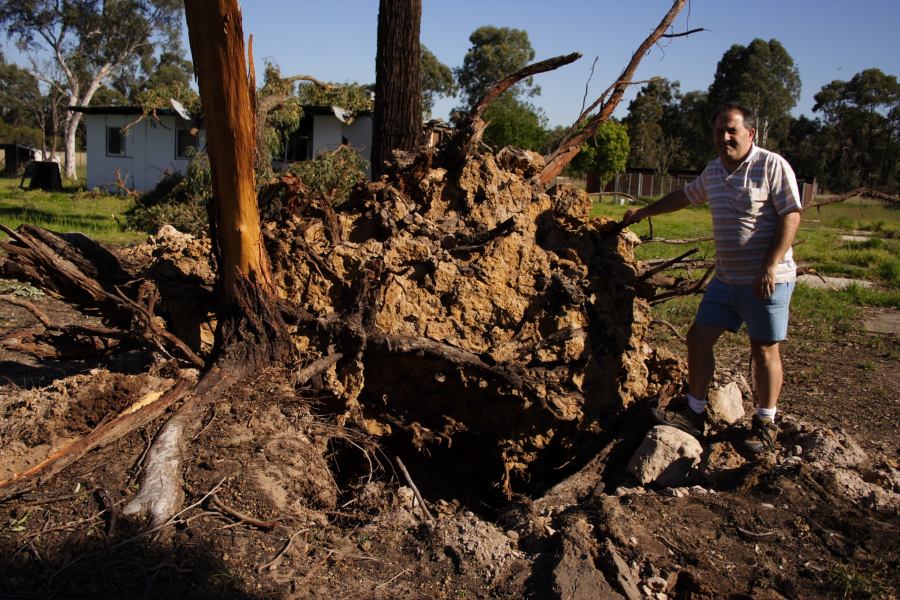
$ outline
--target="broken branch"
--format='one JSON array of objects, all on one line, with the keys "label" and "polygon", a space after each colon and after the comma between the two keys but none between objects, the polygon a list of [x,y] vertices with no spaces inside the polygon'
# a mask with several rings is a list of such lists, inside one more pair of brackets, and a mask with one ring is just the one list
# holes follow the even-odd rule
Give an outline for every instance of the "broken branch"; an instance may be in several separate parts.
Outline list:
[{"label": "broken branch", "polygon": [[544,168],[536,178],[539,185],[545,187],[551,182],[574,157],[580,150],[581,144],[587,139],[595,134],[600,125],[607,121],[614,110],[621,100],[641,61],[653,45],[662,37],[684,5],[687,0],[675,0],[671,8],[656,28],[644,41],[634,53],[631,60],[613,86],[613,91],[608,100],[603,103],[599,112],[587,122],[581,130],[570,133],[546,159]]}]

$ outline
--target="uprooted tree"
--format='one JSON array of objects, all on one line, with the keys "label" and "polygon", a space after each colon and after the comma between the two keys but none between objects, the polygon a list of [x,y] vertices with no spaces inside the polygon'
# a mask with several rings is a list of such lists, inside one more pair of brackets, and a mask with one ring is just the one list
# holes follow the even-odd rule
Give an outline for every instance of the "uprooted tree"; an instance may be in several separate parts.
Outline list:
[{"label": "uprooted tree", "polygon": [[[338,425],[357,428],[403,458],[430,457],[435,479],[482,494],[494,484],[506,494],[535,493],[611,445],[626,408],[662,387],[673,364],[644,341],[650,323],[649,302],[687,288],[685,282],[660,275],[666,264],[645,268],[632,257],[634,238],[615,223],[589,218],[590,200],[582,190],[548,185],[614,111],[642,58],[670,26],[685,0],[678,0],[635,53],[617,81],[582,114],[556,150],[546,157],[508,147],[495,155],[481,151],[485,109],[507,89],[523,79],[574,62],[577,54],[537,62],[494,84],[442,145],[395,153],[380,179],[358,187],[338,204],[312,194],[296,176],[285,176],[256,194],[253,181],[254,103],[247,75],[240,15],[234,0],[205,3],[189,0],[185,8],[207,128],[215,196],[210,218],[212,242],[171,234],[130,253],[105,248],[78,234],[57,234],[26,225],[9,232],[2,273],[30,281],[105,319],[104,327],[46,327],[6,336],[3,343],[38,353],[101,353],[134,346],[148,347],[178,363],[202,368],[199,381],[178,380],[164,393],[155,393],[31,469],[0,483],[0,497],[7,497],[60,470],[80,456],[176,409],[156,436],[144,469],[141,491],[125,512],[147,512],[158,525],[175,513],[182,500],[179,460],[189,453],[190,432],[200,427],[197,411],[238,383],[250,390],[266,371],[275,402],[314,396],[321,412]],[[200,331],[216,323],[213,346],[204,345]]]}]

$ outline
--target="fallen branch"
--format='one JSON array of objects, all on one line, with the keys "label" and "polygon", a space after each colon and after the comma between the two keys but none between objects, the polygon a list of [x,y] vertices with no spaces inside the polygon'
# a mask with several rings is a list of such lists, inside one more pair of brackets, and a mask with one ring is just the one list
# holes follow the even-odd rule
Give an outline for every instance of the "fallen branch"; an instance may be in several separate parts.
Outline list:
[{"label": "fallen branch", "polygon": [[678,263],[688,256],[692,255],[698,251],[698,249],[694,248],[672,259],[667,260],[648,269],[638,275],[636,279],[639,281],[643,281],[656,274],[669,268]]},{"label": "fallen branch", "polygon": [[56,451],[40,463],[24,471],[17,473],[8,479],[0,482],[0,500],[4,500],[17,494],[28,484],[37,479],[45,480],[79,459],[93,449],[104,447],[125,435],[157,418],[184,395],[188,382],[183,380],[178,382],[156,400],[135,411],[126,410],[118,416],[96,428],[88,434]]},{"label": "fallen branch", "polygon": [[703,237],[678,239],[673,239],[654,237],[641,238],[641,243],[653,243],[653,242],[677,245],[682,244],[693,244],[713,240],[713,236],[701,236]]},{"label": "fallen branch", "polygon": [[[7,259],[3,264],[3,273],[26,279],[75,303],[87,311],[97,310],[123,331],[169,355],[174,355],[197,367],[203,367],[205,362],[178,338],[158,325],[154,314],[127,296],[120,287],[133,278],[108,250],[82,236],[60,235],[23,223],[15,232],[0,224],[0,230],[8,234],[13,242],[3,240],[0,244],[15,260]],[[106,287],[88,274],[87,269],[110,277]],[[157,297],[154,293],[150,299],[151,308]],[[143,327],[134,327],[134,322],[141,323]]]},{"label": "fallen branch", "polygon": [[687,295],[703,293],[706,286],[714,271],[714,267],[710,267],[706,272],[702,278],[698,280],[688,287],[676,289],[659,295],[652,298],[650,302],[652,306],[675,297],[685,296]]},{"label": "fallen branch", "polygon": [[828,199],[813,203],[802,208],[804,213],[813,208],[819,208],[827,205],[841,202],[856,197],[865,197],[872,198],[895,204],[900,203],[900,196],[893,195],[878,191],[868,187],[861,187]]},{"label": "fallen branch", "polygon": [[411,488],[422,509],[422,510],[428,521],[434,521],[434,518],[428,509],[427,506],[418,489],[401,459],[398,457],[394,457],[405,479]]},{"label": "fallen branch", "polygon": [[[600,125],[607,121],[622,99],[641,61],[651,48],[666,32],[687,0],[676,0],[656,28],[638,48],[618,79],[608,100],[603,101],[605,94],[584,112],[589,113],[602,102],[602,106],[597,114],[584,123],[584,117],[579,117],[572,131],[562,140],[557,148],[545,158],[545,166],[536,179],[540,186],[546,187],[578,153],[583,142],[595,134]],[[583,123],[584,127],[578,127]]]},{"label": "fallen branch", "polygon": [[687,343],[686,339],[677,329],[674,325],[667,321],[660,319],[653,319],[650,323],[651,327],[655,325],[662,325],[667,327],[673,334],[677,339],[683,343]]}]

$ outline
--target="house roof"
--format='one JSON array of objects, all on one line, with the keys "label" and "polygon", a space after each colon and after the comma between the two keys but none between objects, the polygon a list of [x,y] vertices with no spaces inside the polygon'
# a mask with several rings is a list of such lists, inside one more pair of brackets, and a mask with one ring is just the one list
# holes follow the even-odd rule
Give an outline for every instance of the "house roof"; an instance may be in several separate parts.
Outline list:
[{"label": "house roof", "polygon": [[[128,115],[142,115],[144,112],[144,108],[139,106],[71,106],[68,110],[85,114]],[[303,105],[302,109],[308,113],[316,115],[333,115],[341,121],[345,121],[349,115],[359,116],[366,115],[371,115],[371,111],[361,111],[356,113],[352,113],[340,107],[327,105]],[[174,116],[178,114],[173,108],[157,108],[156,114],[162,116]]]},{"label": "house roof", "polygon": [[[142,115],[144,112],[144,108],[139,106],[71,106],[68,110],[85,114],[131,115]],[[168,116],[173,116],[177,114],[172,108],[159,108],[155,111],[157,115]]]}]

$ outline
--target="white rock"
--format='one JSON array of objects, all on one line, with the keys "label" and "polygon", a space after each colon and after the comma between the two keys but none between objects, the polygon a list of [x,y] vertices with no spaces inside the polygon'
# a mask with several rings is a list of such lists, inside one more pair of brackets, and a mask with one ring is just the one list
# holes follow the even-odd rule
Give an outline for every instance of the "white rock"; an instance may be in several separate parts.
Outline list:
[{"label": "white rock", "polygon": [[628,463],[627,471],[643,484],[654,482],[660,486],[675,487],[682,485],[686,482],[688,473],[699,463],[702,452],[701,444],[692,436],[671,426],[656,426],[648,432],[641,445]]},{"label": "white rock", "polygon": [[707,411],[710,419],[713,423],[719,423],[731,425],[737,422],[744,416],[745,412],[743,407],[741,391],[739,385],[733,381],[722,387],[711,390],[708,395]]},{"label": "white rock", "polygon": [[657,591],[661,591],[665,590],[668,584],[666,580],[659,576],[655,576],[647,579],[647,584],[652,590]]}]

